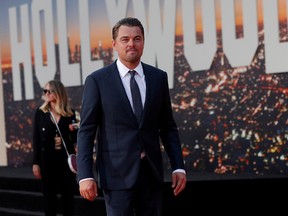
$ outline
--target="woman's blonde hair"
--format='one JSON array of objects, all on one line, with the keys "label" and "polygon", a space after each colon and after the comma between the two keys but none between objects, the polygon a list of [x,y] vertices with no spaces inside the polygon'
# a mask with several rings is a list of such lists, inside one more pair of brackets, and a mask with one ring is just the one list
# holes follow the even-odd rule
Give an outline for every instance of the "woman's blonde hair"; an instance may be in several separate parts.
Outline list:
[{"label": "woman's blonde hair", "polygon": [[[55,107],[55,111],[61,115],[61,116],[68,117],[72,116],[74,114],[68,100],[68,98],[66,90],[64,86],[61,81],[56,80],[52,80],[48,82],[47,82],[45,86],[48,85],[49,85],[50,89],[49,89],[54,96],[56,100]],[[44,112],[49,112],[50,108],[50,103],[46,101],[41,105],[40,109]]]}]

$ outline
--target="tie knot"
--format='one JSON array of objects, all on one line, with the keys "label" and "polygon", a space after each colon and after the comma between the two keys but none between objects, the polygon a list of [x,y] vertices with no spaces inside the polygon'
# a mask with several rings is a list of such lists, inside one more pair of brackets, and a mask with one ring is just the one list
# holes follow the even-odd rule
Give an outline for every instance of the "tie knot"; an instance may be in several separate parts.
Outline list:
[{"label": "tie knot", "polygon": [[129,73],[131,74],[131,78],[134,78],[136,71],[134,70],[130,70]]}]

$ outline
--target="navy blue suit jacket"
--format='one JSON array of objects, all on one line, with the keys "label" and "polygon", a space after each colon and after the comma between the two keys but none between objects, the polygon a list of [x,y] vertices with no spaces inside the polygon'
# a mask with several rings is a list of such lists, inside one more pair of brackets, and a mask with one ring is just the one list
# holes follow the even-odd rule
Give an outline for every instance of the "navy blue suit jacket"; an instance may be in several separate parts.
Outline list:
[{"label": "navy blue suit jacket", "polygon": [[97,148],[96,161],[96,167],[99,186],[104,189],[119,190],[131,188],[135,183],[139,170],[140,162],[141,144],[158,180],[163,182],[163,171],[162,158],[160,144],[160,137],[170,160],[172,170],[179,169],[184,169],[182,154],[178,130],[173,117],[169,92],[168,81],[166,72],[146,64],[142,63],[145,76],[146,86],[146,101],[145,101],[142,121],[139,126],[122,83],[115,61],[114,63],[92,73],[86,77],[83,95],[80,126],[78,133],[78,154],[77,158],[78,170],[78,180],[93,177],[93,152],[95,136],[97,132],[96,144]]}]

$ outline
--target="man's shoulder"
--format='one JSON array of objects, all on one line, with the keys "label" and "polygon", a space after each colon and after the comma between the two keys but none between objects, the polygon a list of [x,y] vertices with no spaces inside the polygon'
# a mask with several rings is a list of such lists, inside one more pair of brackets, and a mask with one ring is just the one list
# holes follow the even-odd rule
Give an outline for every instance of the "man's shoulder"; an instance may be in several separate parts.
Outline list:
[{"label": "man's shoulder", "polygon": [[154,66],[144,63],[142,63],[144,73],[147,78],[150,77],[148,78],[152,78],[154,77],[156,79],[167,79],[166,76],[167,78],[167,73],[163,70]]},{"label": "man's shoulder", "polygon": [[142,62],[141,63],[144,71],[151,71],[155,72],[166,73],[165,71],[152,65]]}]

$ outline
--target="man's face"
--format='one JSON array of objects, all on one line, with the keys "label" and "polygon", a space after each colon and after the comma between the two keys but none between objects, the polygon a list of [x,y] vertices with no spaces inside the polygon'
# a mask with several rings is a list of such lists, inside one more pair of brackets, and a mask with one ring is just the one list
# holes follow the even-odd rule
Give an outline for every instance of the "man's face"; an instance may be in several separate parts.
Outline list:
[{"label": "man's face", "polygon": [[114,50],[118,52],[118,56],[120,60],[124,65],[129,66],[127,65],[133,66],[131,65],[137,66],[140,61],[140,59],[142,55],[144,47],[144,37],[139,27],[120,26],[116,40],[113,40],[112,43]]}]

